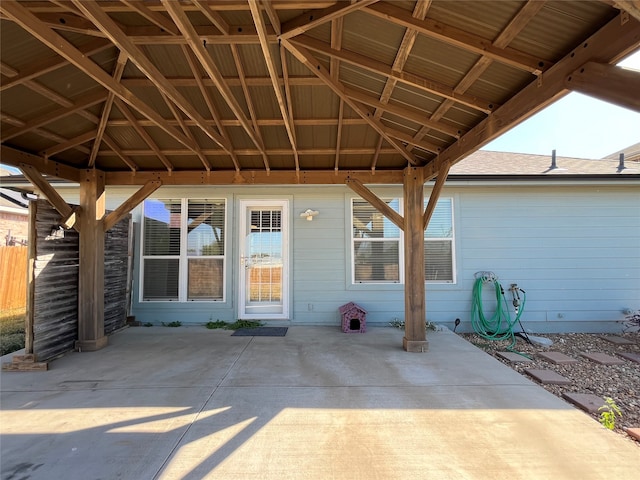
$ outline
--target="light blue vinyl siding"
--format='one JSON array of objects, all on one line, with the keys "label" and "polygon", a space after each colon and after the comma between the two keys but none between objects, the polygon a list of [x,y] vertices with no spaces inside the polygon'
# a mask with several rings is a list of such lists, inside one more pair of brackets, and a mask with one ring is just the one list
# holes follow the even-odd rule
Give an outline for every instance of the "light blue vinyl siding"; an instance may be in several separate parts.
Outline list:
[{"label": "light blue vinyl siding", "polygon": [[[521,319],[525,327],[538,332],[579,331],[619,331],[624,309],[640,309],[640,188],[636,185],[523,185],[516,187],[448,182],[442,195],[453,199],[456,261],[456,284],[426,284],[427,320],[453,327],[453,321],[458,317],[463,321],[457,331],[468,331],[474,273],[486,270],[495,272],[506,289],[514,282],[527,292],[527,302]],[[290,280],[291,296],[289,325],[339,325],[338,307],[352,300],[368,310],[368,323],[384,325],[404,315],[404,284],[351,284],[350,203],[355,194],[344,186],[300,187],[163,187],[155,194],[159,198],[225,198],[228,206],[228,268],[225,302],[139,303],[140,227],[140,207],[133,212],[136,229],[135,262],[132,313],[138,321],[155,323],[177,321],[187,324],[202,324],[212,320],[234,321],[237,317],[237,285],[238,247],[236,206],[239,198],[286,198],[290,201],[291,257]],[[107,208],[114,209],[137,189],[108,189]],[[381,197],[402,197],[402,187],[372,188]],[[298,215],[308,208],[321,212],[310,223]],[[77,193],[70,191],[64,196],[72,201]]]}]

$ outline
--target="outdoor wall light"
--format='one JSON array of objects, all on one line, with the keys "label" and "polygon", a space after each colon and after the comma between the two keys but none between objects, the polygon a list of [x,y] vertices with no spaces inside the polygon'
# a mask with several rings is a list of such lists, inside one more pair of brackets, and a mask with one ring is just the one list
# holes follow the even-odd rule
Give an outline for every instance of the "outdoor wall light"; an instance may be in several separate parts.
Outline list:
[{"label": "outdoor wall light", "polygon": [[315,210],[309,209],[307,209],[307,210],[301,213],[300,216],[302,218],[306,218],[307,221],[312,221],[314,216],[318,215],[319,213],[320,212]]}]

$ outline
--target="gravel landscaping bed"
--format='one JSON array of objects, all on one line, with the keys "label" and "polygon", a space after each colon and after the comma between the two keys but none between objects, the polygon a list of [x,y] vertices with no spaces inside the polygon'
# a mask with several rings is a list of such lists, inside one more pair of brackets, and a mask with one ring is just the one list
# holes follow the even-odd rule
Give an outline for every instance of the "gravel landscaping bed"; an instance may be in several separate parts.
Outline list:
[{"label": "gravel landscaping bed", "polygon": [[[531,377],[525,373],[525,369],[542,369],[551,370],[572,381],[570,385],[540,384],[544,388],[561,399],[563,393],[569,392],[593,394],[603,398],[610,397],[621,410],[622,416],[616,418],[614,432],[632,439],[623,428],[640,428],[640,364],[621,357],[619,353],[631,353],[640,354],[640,332],[617,335],[635,342],[629,345],[619,345],[604,339],[598,334],[552,334],[538,335],[553,340],[553,345],[546,347],[538,345],[530,345],[519,337],[514,349],[531,357],[533,361],[526,363],[513,363],[497,356],[497,352],[505,352],[510,343],[506,341],[489,341],[476,334],[460,334],[463,338],[482,349],[502,362],[533,381]],[[620,365],[602,365],[582,357],[581,353],[596,353],[603,353],[625,361]],[[566,364],[556,364],[541,358],[538,354],[543,352],[560,352],[576,359],[578,363]],[[600,413],[591,414],[595,421],[599,421]],[[640,447],[640,440],[635,442]]]}]

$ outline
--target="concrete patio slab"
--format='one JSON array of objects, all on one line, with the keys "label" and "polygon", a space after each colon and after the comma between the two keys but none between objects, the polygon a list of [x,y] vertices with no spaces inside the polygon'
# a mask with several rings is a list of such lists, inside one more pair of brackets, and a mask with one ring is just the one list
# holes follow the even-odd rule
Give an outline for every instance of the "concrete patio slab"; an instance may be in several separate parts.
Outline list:
[{"label": "concrete patio slab", "polygon": [[97,352],[73,353],[52,362],[48,372],[2,373],[0,462],[1,478],[62,479],[112,478],[127,479],[386,479],[434,478],[449,479],[636,478],[638,447],[623,437],[603,429],[597,422],[451,332],[429,333],[429,351],[424,354],[403,352],[401,330],[371,327],[364,335],[344,335],[338,327],[290,327],[286,337],[232,337],[230,332],[193,327],[172,328],[131,328],[109,337],[109,347]]}]

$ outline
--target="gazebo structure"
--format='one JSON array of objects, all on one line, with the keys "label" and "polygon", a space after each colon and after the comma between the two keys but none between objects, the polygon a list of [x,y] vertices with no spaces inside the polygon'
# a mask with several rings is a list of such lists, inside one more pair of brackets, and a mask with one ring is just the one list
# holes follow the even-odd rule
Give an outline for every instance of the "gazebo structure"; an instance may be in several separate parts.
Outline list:
[{"label": "gazebo structure", "polygon": [[[63,217],[66,226],[79,231],[78,349],[95,351],[108,343],[104,333],[104,233],[162,185],[260,186],[347,185],[404,232],[405,324],[404,349],[417,352],[426,350],[425,313],[424,233],[451,166],[573,89],[640,112],[640,74],[614,65],[640,47],[640,5],[634,1],[537,1],[375,1],[210,0],[114,1],[56,0],[23,2],[3,0],[1,4],[1,162],[18,167]],[[397,214],[366,185],[403,184],[404,214]],[[105,187],[134,184],[141,188],[113,212],[105,216]],[[51,176],[80,184],[80,208],[69,207],[50,181]],[[435,183],[425,210],[423,186],[434,179]]]}]

